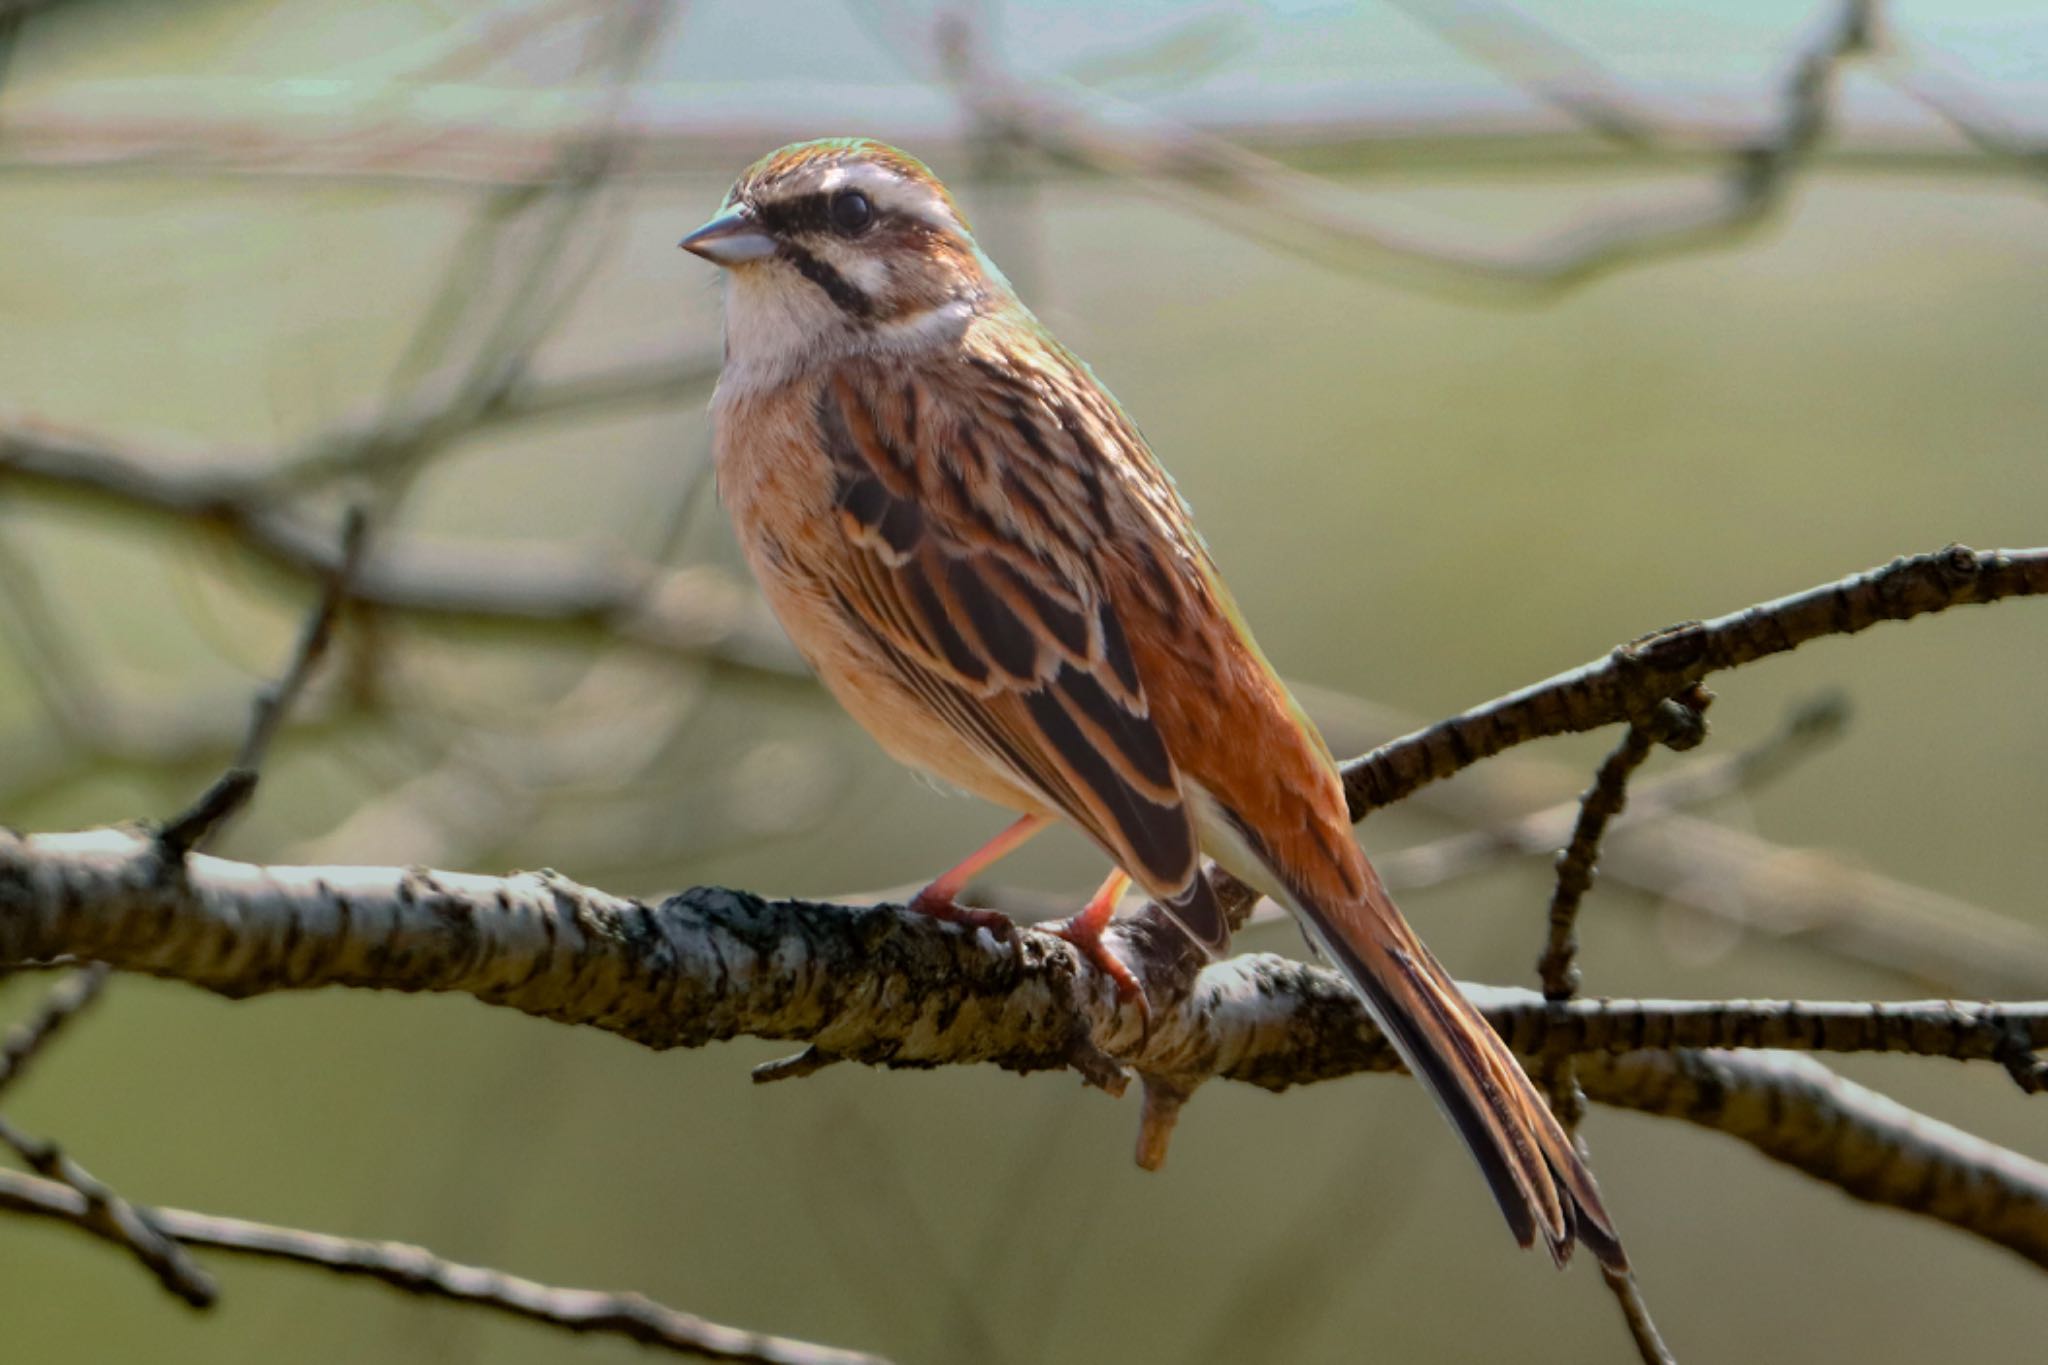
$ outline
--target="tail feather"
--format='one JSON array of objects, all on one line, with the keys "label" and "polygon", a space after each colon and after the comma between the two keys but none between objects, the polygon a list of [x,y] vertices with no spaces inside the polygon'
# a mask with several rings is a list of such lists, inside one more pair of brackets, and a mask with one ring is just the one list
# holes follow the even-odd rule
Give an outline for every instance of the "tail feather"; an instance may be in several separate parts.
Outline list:
[{"label": "tail feather", "polygon": [[1341,967],[1412,1072],[1422,1080],[1478,1162],[1511,1229],[1525,1248],[1540,1235],[1554,1260],[1562,1266],[1580,1239],[1610,1269],[1626,1269],[1626,1257],[1592,1176],[1534,1084],[1501,1039],[1415,935],[1374,878],[1368,877],[1367,895],[1332,912],[1299,897],[1289,897],[1326,952]]}]

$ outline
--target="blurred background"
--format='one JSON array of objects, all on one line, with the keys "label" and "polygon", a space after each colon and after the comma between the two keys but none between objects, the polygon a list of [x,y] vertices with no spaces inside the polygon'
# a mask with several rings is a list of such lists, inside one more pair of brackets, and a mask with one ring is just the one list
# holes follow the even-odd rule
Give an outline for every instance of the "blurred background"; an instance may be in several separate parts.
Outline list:
[{"label": "blurred background", "polygon": [[[673,248],[750,160],[793,139],[864,132],[906,145],[947,180],[1030,305],[1111,384],[1180,481],[1265,648],[1345,753],[1591,658],[1620,641],[1958,540],[1983,548],[2048,541],[2048,14],[2016,0],[1838,4],[1064,3],[184,0],[16,1],[0,34],[0,821],[39,830],[165,815],[189,800],[233,751],[252,689],[284,656],[350,503],[372,509],[373,556],[337,650],[222,852],[254,860],[541,867],[640,895],[703,881],[821,897],[919,883],[1006,819],[894,768],[799,672],[742,573],[705,464],[720,332],[715,272]],[[133,1198],[380,1238],[567,1284],[635,1289],[712,1318],[927,1362],[1629,1359],[1627,1339],[1595,1275],[1555,1276],[1504,1238],[1481,1183],[1415,1086],[1366,1077],[1277,1097],[1216,1084],[1190,1106],[1163,1174],[1131,1164],[1136,1111],[1061,1076],[856,1071],[754,1088],[767,1044],[664,1055],[459,1000],[330,994],[232,1004],[168,984],[124,979],[10,1102]],[[1592,994],[1841,998],[2048,996],[2048,618],[2024,602],[1888,627],[1720,677],[1709,746],[1652,760],[1648,778],[1746,751],[1816,696],[1847,697],[1848,726],[1665,824],[1619,837],[1581,923]],[[1595,1110],[1586,1132],[1664,1332],[1683,1360],[2022,1358],[2038,1348],[2039,1269],[1938,1225],[1859,1205],[1716,1134]],[[0,1314],[10,1359],[49,1361],[626,1361],[637,1352],[301,1271],[223,1263],[224,1306],[194,1316],[105,1247],[62,1228],[0,1218]],[[1530,985],[1548,888],[1544,858],[1398,859],[1409,913],[1459,976]],[[1570,796],[1612,735],[1521,750],[1368,822],[1366,845],[1383,857]],[[1857,1058],[1848,1075],[2039,1159],[2044,1118],[1997,1069]],[[1004,865],[996,897],[1080,899],[1102,874],[1092,850],[1060,833]],[[32,1007],[33,978],[0,982],[0,1020]],[[1293,930],[1271,927],[1246,946],[1299,952]]]}]

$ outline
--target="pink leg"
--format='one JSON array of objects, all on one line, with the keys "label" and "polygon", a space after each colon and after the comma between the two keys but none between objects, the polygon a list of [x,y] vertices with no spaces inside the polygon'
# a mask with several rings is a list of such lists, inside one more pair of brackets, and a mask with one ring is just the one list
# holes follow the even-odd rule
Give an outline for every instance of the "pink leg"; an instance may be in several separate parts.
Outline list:
[{"label": "pink leg", "polygon": [[1103,934],[1132,878],[1122,868],[1116,868],[1078,915],[1068,920],[1045,926],[1046,930],[1072,943],[1093,964],[1115,982],[1120,1000],[1128,1002],[1134,1000],[1149,1018],[1149,1007],[1138,978],[1103,942]]},{"label": "pink leg", "polygon": [[911,900],[909,908],[932,917],[988,930],[998,938],[1007,937],[1014,926],[1008,917],[997,912],[964,908],[957,904],[956,898],[976,876],[1018,848],[1050,823],[1050,817],[1042,815],[1023,815],[958,864],[931,882]]}]

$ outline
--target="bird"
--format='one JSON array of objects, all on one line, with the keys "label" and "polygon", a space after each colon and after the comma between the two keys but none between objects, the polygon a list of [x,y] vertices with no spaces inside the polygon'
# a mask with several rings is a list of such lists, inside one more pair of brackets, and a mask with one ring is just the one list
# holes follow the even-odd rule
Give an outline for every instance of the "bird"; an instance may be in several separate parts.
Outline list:
[{"label": "bird", "polygon": [[1056,820],[1078,827],[1111,861],[1109,879],[1058,932],[1142,1005],[1139,982],[1102,936],[1132,880],[1213,957],[1231,936],[1205,857],[1289,909],[1357,995],[1475,1157],[1517,1241],[1543,1244],[1560,1267],[1580,1242],[1613,1271],[1628,1263],[1593,1176],[1526,1072],[1404,919],[1355,838],[1334,756],[1254,641],[1176,486],[1109,389],[1043,326],[976,242],[958,202],[920,160],[870,138],[830,138],[784,146],[742,172],[715,215],[679,245],[723,269],[725,353],[713,403],[716,482],[744,554],[774,615],[829,691],[896,759],[1018,814],[1013,823],[914,897],[912,909],[1003,933],[1008,919],[957,902],[971,879]]}]

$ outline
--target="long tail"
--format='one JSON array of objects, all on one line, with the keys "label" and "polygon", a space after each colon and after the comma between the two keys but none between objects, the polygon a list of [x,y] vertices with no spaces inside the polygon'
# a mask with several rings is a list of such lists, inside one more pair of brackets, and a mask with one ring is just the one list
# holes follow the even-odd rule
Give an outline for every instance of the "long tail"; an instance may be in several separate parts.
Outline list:
[{"label": "long tail", "polygon": [[1413,1074],[1426,1085],[1479,1164],[1516,1238],[1526,1248],[1541,1234],[1553,1259],[1561,1266],[1579,1239],[1610,1269],[1626,1269],[1626,1257],[1593,1178],[1533,1083],[1499,1036],[1460,991],[1404,919],[1376,877],[1367,870],[1364,897],[1329,909],[1290,895],[1293,908],[1348,977]]}]

